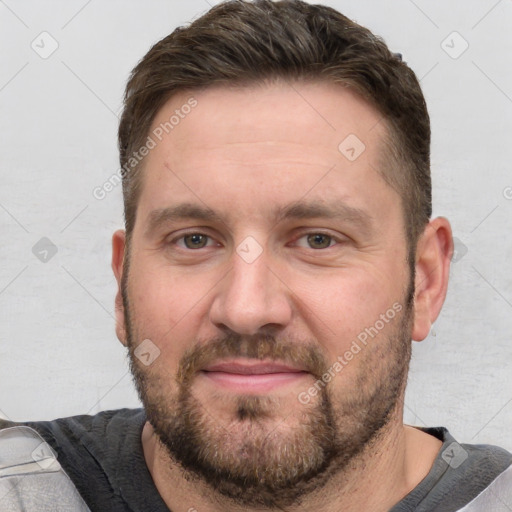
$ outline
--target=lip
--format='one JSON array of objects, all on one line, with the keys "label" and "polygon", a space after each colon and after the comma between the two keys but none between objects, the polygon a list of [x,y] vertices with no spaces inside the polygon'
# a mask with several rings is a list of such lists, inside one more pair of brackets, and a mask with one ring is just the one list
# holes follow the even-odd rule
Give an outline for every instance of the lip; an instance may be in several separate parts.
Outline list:
[{"label": "lip", "polygon": [[259,361],[255,362],[245,361],[223,361],[207,366],[200,372],[209,382],[224,389],[243,394],[258,394],[267,393],[277,388],[296,383],[307,377],[309,373],[303,369],[291,366],[284,363],[272,361]]},{"label": "lip", "polygon": [[269,361],[222,361],[208,366],[203,369],[203,371],[212,372],[221,372],[233,374],[252,375],[256,375],[276,373],[296,373],[306,371],[301,368],[291,366],[284,363]]}]

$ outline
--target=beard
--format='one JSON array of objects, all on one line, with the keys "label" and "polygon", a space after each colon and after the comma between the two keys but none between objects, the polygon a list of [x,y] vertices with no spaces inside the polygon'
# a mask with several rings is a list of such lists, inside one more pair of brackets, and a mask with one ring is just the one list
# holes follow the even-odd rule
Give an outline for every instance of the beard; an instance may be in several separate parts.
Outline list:
[{"label": "beard", "polygon": [[[211,391],[212,399],[208,402],[193,392],[198,372],[209,364],[224,359],[241,357],[259,360],[274,360],[298,366],[311,374],[312,382],[320,382],[330,366],[319,348],[320,343],[278,338],[271,335],[243,336],[230,332],[219,338],[198,341],[180,359],[177,372],[169,372],[161,363],[163,354],[149,367],[142,365],[134,353],[139,335],[136,316],[130,308],[126,284],[122,287],[131,372],[148,420],[170,459],[170,464],[176,463],[182,468],[186,479],[206,483],[211,489],[242,507],[281,508],[299,504],[307,497],[320,490],[336,476],[343,483],[343,476],[351,470],[350,463],[378,440],[399,411],[405,388],[411,352],[411,333],[414,289],[412,280],[402,303],[405,307],[389,326],[357,354],[358,361],[350,364],[351,379],[343,379],[346,368],[332,378],[346,380],[337,389],[330,383],[317,387],[318,393],[308,404],[301,403],[296,395],[283,397],[245,395],[229,396]],[[165,345],[161,342],[160,351],[165,353]],[[167,336],[165,343],[173,343]]]}]

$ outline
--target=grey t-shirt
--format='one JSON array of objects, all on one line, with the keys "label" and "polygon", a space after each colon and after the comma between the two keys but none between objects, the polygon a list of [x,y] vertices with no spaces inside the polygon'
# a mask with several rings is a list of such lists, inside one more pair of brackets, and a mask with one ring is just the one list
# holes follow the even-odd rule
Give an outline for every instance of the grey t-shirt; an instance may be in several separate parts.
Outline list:
[{"label": "grey t-shirt", "polygon": [[[73,482],[92,512],[169,512],[158,492],[145,463],[141,441],[141,435],[145,420],[143,409],[122,409],[102,412],[94,416],[85,415],[59,419],[48,422],[27,422],[22,424],[34,428],[57,453],[59,462]],[[498,447],[487,445],[459,445],[444,427],[422,429],[444,443],[428,475],[404,498],[392,508],[389,512],[454,512],[463,507],[490,485],[493,480],[512,464],[512,454]],[[0,421],[0,428],[19,425],[8,422]]]}]

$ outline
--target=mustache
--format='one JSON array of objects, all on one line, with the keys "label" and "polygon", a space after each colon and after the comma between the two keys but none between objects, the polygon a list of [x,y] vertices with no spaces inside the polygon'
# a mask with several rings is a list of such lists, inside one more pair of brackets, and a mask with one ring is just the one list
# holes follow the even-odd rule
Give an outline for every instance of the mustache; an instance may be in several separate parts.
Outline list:
[{"label": "mustache", "polygon": [[319,349],[317,344],[279,339],[272,335],[258,335],[242,336],[233,332],[222,337],[212,339],[206,342],[199,342],[194,346],[186,351],[180,361],[177,376],[178,383],[188,384],[200,370],[220,360],[240,357],[259,360],[269,360],[287,363],[310,373],[318,379],[327,371],[328,366],[325,358]]}]

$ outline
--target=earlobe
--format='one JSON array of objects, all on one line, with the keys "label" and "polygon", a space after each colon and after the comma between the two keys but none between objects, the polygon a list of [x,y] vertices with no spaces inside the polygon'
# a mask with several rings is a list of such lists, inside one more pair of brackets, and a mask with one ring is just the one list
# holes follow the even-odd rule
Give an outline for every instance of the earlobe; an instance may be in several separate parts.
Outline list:
[{"label": "earlobe", "polygon": [[453,252],[453,242],[451,228],[447,219],[440,217],[429,222],[418,242],[416,254],[415,296],[414,307],[414,321],[412,337],[415,341],[421,341],[428,336],[433,322],[437,319],[446,296],[449,276],[450,263]]},{"label": "earlobe", "polygon": [[112,241],[112,267],[117,283],[117,291],[115,301],[116,334],[121,343],[126,346],[127,342],[127,337],[125,325],[125,317],[123,300],[122,295],[122,281],[124,269],[124,262],[126,246],[126,235],[124,230],[118,230],[113,234]]}]

